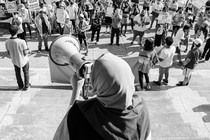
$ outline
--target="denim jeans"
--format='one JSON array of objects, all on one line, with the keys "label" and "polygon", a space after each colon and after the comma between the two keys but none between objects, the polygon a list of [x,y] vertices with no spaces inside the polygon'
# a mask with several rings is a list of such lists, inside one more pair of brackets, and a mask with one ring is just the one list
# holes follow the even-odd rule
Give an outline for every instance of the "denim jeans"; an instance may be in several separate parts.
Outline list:
[{"label": "denim jeans", "polygon": [[161,83],[163,76],[164,74],[165,76],[165,80],[168,81],[169,73],[169,68],[171,67],[167,67],[165,68],[160,66],[159,69],[159,75],[158,82]]},{"label": "denim jeans", "polygon": [[22,68],[24,76],[24,84],[23,81],[21,75],[21,68],[17,67],[19,66],[14,65],[15,71],[17,82],[19,87],[24,87],[25,84],[26,89],[28,86],[29,88],[29,62],[24,66]]},{"label": "denim jeans", "polygon": [[99,39],[101,27],[96,27],[92,29],[91,41],[95,40],[94,39],[94,36],[97,31],[96,43],[97,42],[99,41]]},{"label": "denim jeans", "polygon": [[37,37],[38,35],[38,43],[39,41],[38,46],[38,50],[41,50],[42,46],[42,39],[44,41],[45,49],[48,49],[48,34],[45,34],[42,36],[38,33]]},{"label": "denim jeans", "polygon": [[149,83],[149,77],[148,73],[144,73],[140,71],[138,71],[139,77],[139,83],[142,90],[143,88],[143,74],[145,77],[146,83]]}]

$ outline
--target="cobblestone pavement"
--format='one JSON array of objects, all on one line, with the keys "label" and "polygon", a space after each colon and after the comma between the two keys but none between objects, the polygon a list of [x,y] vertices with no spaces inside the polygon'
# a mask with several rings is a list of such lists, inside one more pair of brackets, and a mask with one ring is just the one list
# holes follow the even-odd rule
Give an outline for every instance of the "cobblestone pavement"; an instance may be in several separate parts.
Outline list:
[{"label": "cobblestone pavement", "polygon": [[[17,86],[15,78],[14,69],[10,59],[7,57],[4,42],[9,37],[6,31],[0,35],[0,140],[51,140],[55,131],[66,112],[67,111],[72,91],[70,85],[66,84],[51,83],[48,59],[48,52],[43,52],[39,54],[36,53],[38,43],[34,33],[34,37],[28,40],[28,45],[32,51],[30,58],[30,81],[32,85],[32,89],[28,92],[20,91],[16,91]],[[138,92],[145,99],[150,113],[152,129],[152,140],[210,140],[210,62],[201,62],[194,72],[189,86],[183,87],[177,87],[175,86],[178,81],[182,79],[182,71],[176,64],[171,68],[169,82],[168,86],[157,87],[151,83],[152,89],[150,90]],[[130,46],[132,35],[129,31],[126,37],[120,37],[121,46],[109,46],[110,38],[110,34],[104,34],[105,29],[102,28],[99,45],[90,44],[90,52],[88,56],[93,59],[108,51],[121,57],[129,57],[135,55],[139,48],[138,44]],[[156,80],[158,77],[158,68],[153,68],[150,73],[150,81]],[[49,45],[56,36],[56,35],[50,37]],[[154,33],[147,33],[146,36],[149,37],[154,35]],[[182,53],[183,57],[187,53]]]}]

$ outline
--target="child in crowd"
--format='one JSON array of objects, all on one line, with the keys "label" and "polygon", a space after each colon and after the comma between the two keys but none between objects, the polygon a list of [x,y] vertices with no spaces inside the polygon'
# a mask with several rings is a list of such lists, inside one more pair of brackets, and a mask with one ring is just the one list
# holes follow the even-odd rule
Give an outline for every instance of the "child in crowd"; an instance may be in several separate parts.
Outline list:
[{"label": "child in crowd", "polygon": [[155,51],[154,50],[154,45],[153,40],[148,38],[148,39],[145,40],[145,43],[143,49],[140,50],[139,55],[139,61],[138,59],[139,64],[138,73],[139,77],[139,81],[141,90],[144,90],[143,83],[143,76],[145,76],[146,83],[146,87],[147,89],[151,89],[149,82],[149,75],[148,75],[150,70],[157,62],[157,55]]},{"label": "child in crowd", "polygon": [[82,45],[82,41],[84,41],[86,51],[85,55],[89,54],[88,53],[88,45],[86,40],[87,36],[86,38],[86,32],[88,28],[88,23],[85,21],[84,16],[83,14],[80,14],[79,17],[78,32],[78,37],[81,47]]},{"label": "child in crowd", "polygon": [[200,59],[202,54],[200,49],[199,49],[201,46],[203,42],[201,39],[198,38],[194,40],[195,48],[193,48],[193,49],[189,51],[186,57],[184,63],[183,61],[183,65],[182,70],[183,68],[184,81],[180,81],[177,85],[178,86],[186,86],[188,85],[191,78],[192,73],[196,67],[198,63],[199,59]]},{"label": "child in crowd", "polygon": [[159,56],[158,55],[159,59],[159,76],[158,81],[153,81],[157,86],[161,86],[162,82],[163,75],[165,75],[165,79],[163,79],[163,82],[166,84],[168,84],[169,72],[169,70],[173,62],[173,58],[175,53],[175,48],[173,45],[172,47],[173,41],[172,37],[167,37],[165,41],[166,43],[164,47],[158,52]]}]

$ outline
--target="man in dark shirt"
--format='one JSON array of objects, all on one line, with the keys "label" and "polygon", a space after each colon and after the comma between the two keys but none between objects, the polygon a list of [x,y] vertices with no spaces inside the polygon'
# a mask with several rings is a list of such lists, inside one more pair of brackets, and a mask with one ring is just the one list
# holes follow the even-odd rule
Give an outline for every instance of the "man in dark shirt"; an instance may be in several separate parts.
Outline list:
[{"label": "man in dark shirt", "polygon": [[197,65],[198,64],[198,60],[200,59],[202,54],[200,49],[198,48],[202,45],[203,41],[200,39],[198,38],[194,40],[194,42],[195,48],[194,48],[188,52],[187,56],[186,57],[184,62],[183,63],[183,67],[182,67],[183,69],[184,81],[180,81],[177,85],[178,86],[186,86],[188,85],[191,78],[192,73]]}]

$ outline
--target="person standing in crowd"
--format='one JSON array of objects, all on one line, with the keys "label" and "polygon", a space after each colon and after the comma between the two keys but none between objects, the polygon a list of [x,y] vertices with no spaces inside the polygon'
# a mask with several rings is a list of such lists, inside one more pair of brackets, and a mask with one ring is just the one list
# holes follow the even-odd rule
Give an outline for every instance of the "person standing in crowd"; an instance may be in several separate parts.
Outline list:
[{"label": "person standing in crowd", "polygon": [[[19,27],[15,25],[11,25],[9,28],[9,31],[11,35],[10,39],[6,40],[5,43],[6,49],[10,58],[11,58],[13,64],[15,69],[15,73],[18,86],[18,90],[29,91],[31,86],[29,82],[29,60],[28,55],[30,52],[30,51],[25,41],[26,40],[24,40],[17,38],[17,34],[19,29]],[[23,70],[24,78],[24,84],[21,77],[21,69]]]},{"label": "person standing in crowd", "polygon": [[30,13],[29,9],[26,9],[24,4],[22,4],[20,5],[19,14],[23,21],[23,23],[22,23],[25,36],[26,36],[26,26],[27,26],[29,33],[30,37],[32,37],[31,29],[30,25],[31,19],[31,11]]},{"label": "person standing in crowd", "polygon": [[134,17],[140,13],[140,10],[138,4],[134,3],[131,10],[130,16],[131,24],[131,28],[133,32],[134,29]]},{"label": "person standing in crowd", "polygon": [[155,47],[160,47],[160,46],[165,44],[165,38],[167,35],[168,25],[169,27],[170,21],[170,17],[166,7],[164,7],[162,13],[161,11],[157,19],[157,28],[155,36],[155,44],[154,42]]},{"label": "person standing in crowd", "polygon": [[51,33],[53,33],[54,32],[56,28],[55,21],[55,10],[53,6],[52,5],[48,5],[48,11],[49,15],[48,16],[51,27]]},{"label": "person standing in crowd", "polygon": [[146,14],[146,11],[144,10],[142,10],[141,13],[140,13],[134,17],[134,25],[133,38],[131,44],[133,44],[137,36],[139,36],[139,45],[141,46],[142,41],[142,37],[143,37],[146,30],[146,25],[149,25],[150,24],[150,20],[148,16],[144,15]]},{"label": "person standing in crowd", "polygon": [[193,18],[194,12],[194,8],[191,2],[188,2],[188,3],[185,9],[185,17],[187,24],[189,24],[191,27],[192,29],[193,25]]},{"label": "person standing in crowd", "polygon": [[51,30],[50,23],[46,14],[44,10],[42,8],[39,12],[39,13],[35,19],[35,23],[37,30],[38,42],[39,40],[38,47],[38,51],[36,52],[40,53],[41,52],[42,44],[42,39],[44,42],[46,52],[47,51],[49,51],[48,44],[48,34],[52,33],[51,32]]},{"label": "person standing in crowd", "polygon": [[177,12],[179,13],[176,13],[172,18],[172,23],[173,27],[171,37],[173,37],[173,35],[176,36],[178,30],[184,25],[185,17],[183,13],[183,9],[181,9]]},{"label": "person standing in crowd", "polygon": [[107,3],[108,5],[105,11],[105,18],[106,30],[106,34],[108,32],[109,33],[111,29],[112,17],[113,11],[114,13],[113,3],[108,3],[110,2]]},{"label": "person standing in crowd", "polygon": [[208,41],[207,39],[206,43],[204,47],[204,50],[202,54],[202,59],[205,59],[203,60],[208,61],[210,57],[210,38],[208,38]]},{"label": "person standing in crowd", "polygon": [[152,16],[151,23],[149,29],[151,29],[155,20],[159,15],[160,11],[163,11],[161,10],[165,7],[164,6],[161,1],[162,0],[157,0],[157,2],[153,3],[152,6]]},{"label": "person standing in crowd", "polygon": [[[127,36],[125,35],[127,30],[127,25],[129,21],[129,14],[131,10],[130,3],[129,5],[129,0],[126,0],[122,2],[121,6],[122,14],[121,29],[121,33],[123,36]],[[123,27],[125,27],[124,33],[123,31]]]},{"label": "person standing in crowd", "polygon": [[84,3],[84,4],[86,7],[88,14],[88,15],[90,18],[90,24],[92,21],[92,17],[94,12],[94,8],[93,4],[89,1],[91,0],[85,0]]},{"label": "person standing in crowd", "polygon": [[99,41],[100,31],[101,31],[102,19],[102,14],[98,8],[97,8],[94,13],[92,20],[92,26],[91,24],[92,29],[91,42],[93,42],[95,33],[97,33],[96,42],[97,45]]},{"label": "person standing in crowd", "polygon": [[144,0],[143,6],[143,10],[147,11],[147,15],[149,16],[150,6],[151,0]]},{"label": "person standing in crowd", "polygon": [[139,55],[139,59],[138,61],[139,65],[138,69],[139,81],[140,87],[141,89],[139,90],[144,90],[143,77],[144,75],[146,82],[146,87],[147,89],[151,89],[151,87],[149,83],[149,72],[152,67],[156,64],[158,60],[157,59],[157,54],[155,50],[154,52],[154,44],[153,40],[148,38],[148,39],[145,40],[145,42],[144,47],[140,50]]},{"label": "person standing in crowd", "polygon": [[120,24],[122,23],[120,23],[122,19],[122,15],[120,14],[120,10],[121,9],[117,8],[113,11],[115,11],[113,15],[112,16],[112,24],[111,37],[111,41],[110,45],[114,44],[113,43],[114,37],[116,33],[116,45],[120,46],[118,45],[120,45],[119,42],[120,31],[120,27],[121,25]]},{"label": "person standing in crowd", "polygon": [[[178,9],[178,4],[176,0],[172,0],[170,4],[169,5],[169,9],[168,7],[171,23],[172,21],[172,19],[176,13],[176,12]],[[172,29],[173,26],[169,25],[169,29]]]},{"label": "person standing in crowd", "polygon": [[69,18],[73,26],[74,32],[74,33],[78,33],[77,32],[76,28],[77,29],[76,25],[77,15],[78,17],[77,10],[77,9],[75,5],[74,4],[73,0],[70,0],[70,2],[69,7],[68,5],[66,9],[69,15]]},{"label": "person standing in crowd", "polygon": [[109,140],[116,139],[120,140],[124,139],[137,140],[151,140],[151,131],[149,114],[145,103],[140,94],[135,94],[134,80],[134,76],[130,67],[123,59],[110,53],[106,53],[97,59],[92,68],[91,81],[94,93],[96,96],[91,99],[80,101],[76,100],[72,106],[66,114],[63,120],[60,124],[54,136],[53,140],[65,140],[69,139],[74,140]]},{"label": "person standing in crowd", "polygon": [[56,15],[57,21],[59,28],[61,36],[62,35],[64,30],[64,26],[66,22],[69,18],[69,15],[65,9],[65,3],[63,2],[61,2],[59,7],[56,12]]},{"label": "person standing in crowd", "polygon": [[166,42],[164,46],[158,53],[159,57],[158,55],[159,61],[159,74],[158,81],[154,81],[152,82],[158,86],[161,86],[162,82],[163,75],[165,75],[165,79],[163,79],[163,81],[167,86],[168,82],[169,74],[169,70],[173,62],[173,58],[175,54],[175,47],[171,44],[173,44],[173,40],[172,37],[167,37],[165,42]]},{"label": "person standing in crowd", "polygon": [[186,0],[177,0],[178,6],[178,12],[180,9],[184,9],[186,2]]},{"label": "person standing in crowd", "polygon": [[177,85],[178,86],[186,86],[188,85],[191,78],[191,76],[194,70],[198,64],[199,59],[200,59],[202,54],[200,49],[199,49],[201,46],[203,42],[201,39],[198,38],[194,40],[195,48],[194,48],[188,52],[187,56],[186,57],[184,62],[183,63],[182,70],[183,68],[184,81],[180,81]]},{"label": "person standing in crowd", "polygon": [[85,21],[84,16],[85,15],[81,14],[79,16],[78,31],[78,37],[80,44],[81,47],[82,45],[82,41],[84,41],[86,51],[85,55],[88,55],[88,46],[87,41],[86,32],[88,28],[88,23]]},{"label": "person standing in crowd", "polygon": [[18,26],[19,30],[18,29],[17,37],[26,41],[26,37],[24,32],[22,23],[22,19],[19,15],[18,12],[14,12],[13,15],[13,16],[10,21],[10,25],[14,25]]},{"label": "person standing in crowd", "polygon": [[181,57],[181,46],[184,45],[186,46],[185,52],[187,52],[188,48],[189,37],[190,27],[189,25],[184,25],[184,27],[178,30],[178,31],[175,37],[174,38],[174,42],[173,46],[177,47],[176,48],[176,51],[179,62],[179,64],[182,64]]}]

